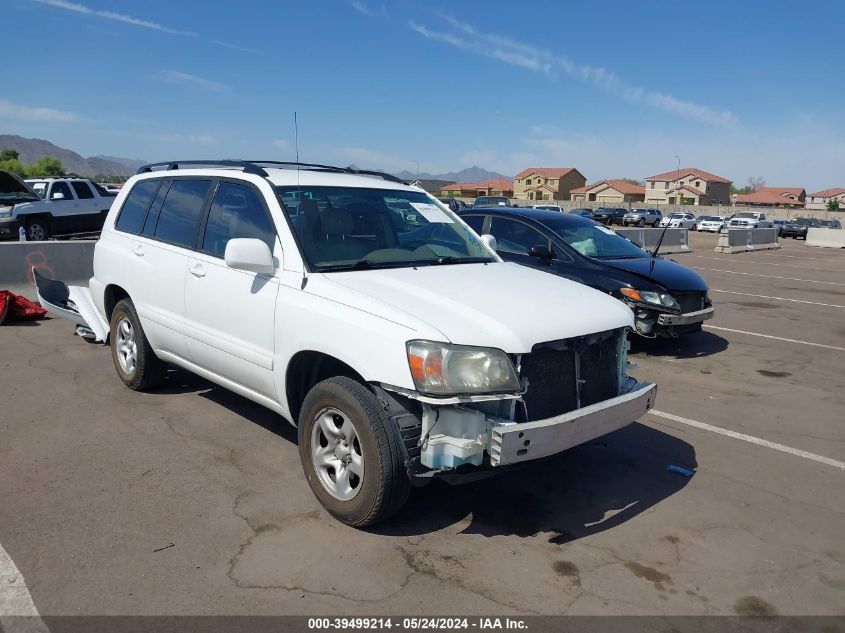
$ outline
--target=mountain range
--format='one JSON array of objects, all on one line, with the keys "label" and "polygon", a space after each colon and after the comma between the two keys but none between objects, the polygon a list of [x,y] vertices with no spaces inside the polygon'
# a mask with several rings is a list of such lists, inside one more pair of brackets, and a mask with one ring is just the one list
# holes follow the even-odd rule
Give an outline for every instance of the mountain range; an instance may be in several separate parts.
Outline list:
[{"label": "mountain range", "polygon": [[[13,135],[0,135],[0,150],[13,149],[18,152],[20,161],[25,164],[35,163],[44,156],[51,156],[60,160],[66,172],[88,177],[118,176],[124,178],[134,175],[139,167],[149,161],[105,155],[84,157],[73,151],[56,145],[46,140],[29,138]],[[480,182],[497,178],[511,179],[511,177],[476,166],[472,166],[463,170],[438,174],[432,174],[424,172],[416,173],[405,170],[394,174],[404,180],[413,180],[436,181],[437,185],[458,182]]]},{"label": "mountain range", "polygon": [[118,176],[125,178],[135,174],[139,166],[144,164],[148,161],[110,156],[94,156],[86,158],[71,150],[60,147],[46,140],[27,138],[15,135],[0,135],[0,150],[7,149],[13,149],[18,152],[20,161],[25,164],[35,163],[44,156],[51,156],[60,160],[66,172],[88,177]]},{"label": "mountain range", "polygon": [[445,181],[449,183],[456,182],[470,182],[475,183],[498,178],[512,180],[512,177],[503,175],[477,166],[473,166],[456,172],[449,172],[441,174],[430,174],[422,171],[418,174],[406,170],[395,174],[398,177],[404,180],[412,180],[416,179]]}]

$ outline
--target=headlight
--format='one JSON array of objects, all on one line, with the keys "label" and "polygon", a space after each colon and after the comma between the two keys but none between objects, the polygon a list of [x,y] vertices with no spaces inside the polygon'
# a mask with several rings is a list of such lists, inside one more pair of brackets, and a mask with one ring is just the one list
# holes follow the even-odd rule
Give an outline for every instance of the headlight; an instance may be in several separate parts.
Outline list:
[{"label": "headlight", "polygon": [[656,305],[674,309],[681,309],[676,300],[669,294],[652,291],[639,291],[635,289],[622,287],[619,291],[622,295],[634,301]]},{"label": "headlight", "polygon": [[407,353],[411,373],[418,391],[434,395],[477,394],[515,392],[520,391],[520,384],[511,360],[502,350],[488,348],[477,348],[420,340],[415,340],[407,342]]},{"label": "headlight", "polygon": [[11,218],[12,212],[11,210],[0,210],[0,219],[4,219],[3,220]]}]

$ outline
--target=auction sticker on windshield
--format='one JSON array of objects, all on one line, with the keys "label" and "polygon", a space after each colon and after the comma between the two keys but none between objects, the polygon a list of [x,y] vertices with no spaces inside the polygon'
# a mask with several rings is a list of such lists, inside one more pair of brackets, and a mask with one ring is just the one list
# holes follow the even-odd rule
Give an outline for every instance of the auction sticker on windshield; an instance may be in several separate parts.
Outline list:
[{"label": "auction sticker on windshield", "polygon": [[453,223],[453,220],[436,205],[428,203],[420,203],[410,202],[411,206],[423,216],[429,223]]}]

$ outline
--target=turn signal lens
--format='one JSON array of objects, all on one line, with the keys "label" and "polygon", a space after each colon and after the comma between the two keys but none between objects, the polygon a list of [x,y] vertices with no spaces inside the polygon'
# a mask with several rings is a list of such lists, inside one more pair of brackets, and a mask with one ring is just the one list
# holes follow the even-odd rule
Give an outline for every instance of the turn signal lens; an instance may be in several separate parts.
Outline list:
[{"label": "turn signal lens", "polygon": [[635,289],[623,287],[624,288],[620,288],[620,293],[625,296],[635,301],[643,301],[642,297],[639,291]]}]

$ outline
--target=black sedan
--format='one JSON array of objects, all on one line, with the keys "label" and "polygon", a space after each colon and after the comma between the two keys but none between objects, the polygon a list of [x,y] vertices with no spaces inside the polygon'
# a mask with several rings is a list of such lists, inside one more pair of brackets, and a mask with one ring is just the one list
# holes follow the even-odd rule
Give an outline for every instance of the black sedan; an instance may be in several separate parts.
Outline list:
[{"label": "black sedan", "polygon": [[609,226],[615,224],[622,226],[624,225],[623,218],[628,211],[626,208],[607,208],[603,207],[597,209],[593,214],[592,219],[597,222]]},{"label": "black sedan", "polygon": [[817,228],[821,226],[819,220],[815,218],[796,218],[787,222],[780,228],[779,237],[791,237],[795,239],[801,238],[806,239],[808,228]]},{"label": "black sedan", "polygon": [[610,294],[626,303],[634,311],[637,333],[647,337],[670,337],[701,330],[703,321],[713,316],[714,309],[708,295],[708,285],[699,274],[673,260],[654,256],[615,232],[590,220],[574,215],[528,209],[500,208],[470,209],[460,215],[479,235],[488,234],[496,238],[496,250],[503,259],[571,279]]}]

